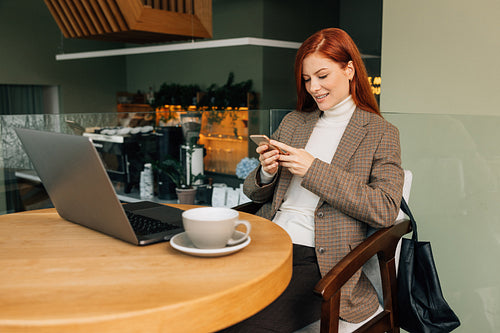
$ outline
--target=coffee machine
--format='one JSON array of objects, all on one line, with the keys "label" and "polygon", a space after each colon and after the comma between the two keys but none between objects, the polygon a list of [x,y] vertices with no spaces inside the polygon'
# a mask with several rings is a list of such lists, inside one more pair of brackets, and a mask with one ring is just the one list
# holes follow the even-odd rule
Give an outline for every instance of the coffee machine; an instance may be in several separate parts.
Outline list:
[{"label": "coffee machine", "polygon": [[[186,173],[186,179],[189,181],[191,175],[195,175],[204,174],[204,167],[203,163],[204,155],[204,146],[199,144],[198,143],[201,128],[202,112],[189,112],[181,115],[181,125],[184,139],[184,143],[181,147],[181,161]],[[203,183],[201,179],[190,185],[200,185]]]},{"label": "coffee machine", "polygon": [[148,127],[141,132],[135,128],[134,134],[130,131],[124,132],[119,131],[123,129],[101,129],[97,130],[93,133],[83,133],[84,136],[89,137],[99,154],[110,179],[123,184],[125,193],[130,193],[134,187],[138,187],[140,178],[140,173],[146,161],[155,159],[157,150],[156,139],[156,135],[151,131],[154,129]]},{"label": "coffee machine", "polygon": [[[169,156],[174,158],[180,160],[181,145],[183,144],[183,137],[182,128],[177,126],[167,126],[163,127],[158,127],[156,131],[158,143],[158,160],[163,161]],[[158,173],[158,195],[159,199],[172,200],[176,199],[175,185],[168,176],[162,173]]]}]

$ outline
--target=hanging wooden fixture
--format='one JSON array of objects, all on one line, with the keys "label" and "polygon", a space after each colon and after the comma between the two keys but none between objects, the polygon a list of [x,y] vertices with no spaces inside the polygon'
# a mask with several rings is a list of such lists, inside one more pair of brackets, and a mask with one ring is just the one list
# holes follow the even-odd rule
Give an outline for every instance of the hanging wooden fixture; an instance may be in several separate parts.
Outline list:
[{"label": "hanging wooden fixture", "polygon": [[66,38],[77,38],[124,42],[141,44],[183,40],[195,38],[212,38],[212,0],[44,0],[56,22]]}]

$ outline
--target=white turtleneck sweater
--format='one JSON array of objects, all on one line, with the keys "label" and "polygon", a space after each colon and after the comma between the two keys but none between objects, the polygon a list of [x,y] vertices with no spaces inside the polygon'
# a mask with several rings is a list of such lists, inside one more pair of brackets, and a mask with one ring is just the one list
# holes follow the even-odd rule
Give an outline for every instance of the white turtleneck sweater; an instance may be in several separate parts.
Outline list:
[{"label": "white turtleneck sweater", "polygon": [[[315,246],[314,235],[314,214],[319,200],[318,196],[301,186],[302,177],[294,175],[285,195],[284,200],[273,221],[287,231],[291,238],[293,243],[313,247]],[[344,100],[330,109],[325,111],[318,121],[306,145],[305,150],[315,157],[325,162],[330,163],[335,153],[339,143],[356,107],[351,95]],[[264,183],[272,182],[273,176],[261,170],[261,181]]]}]

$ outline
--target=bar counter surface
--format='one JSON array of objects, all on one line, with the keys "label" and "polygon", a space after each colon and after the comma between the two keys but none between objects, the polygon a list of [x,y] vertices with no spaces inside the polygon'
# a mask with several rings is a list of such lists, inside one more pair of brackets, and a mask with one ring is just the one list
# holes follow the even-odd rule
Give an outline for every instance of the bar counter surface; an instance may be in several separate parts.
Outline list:
[{"label": "bar counter surface", "polygon": [[[212,332],[231,325],[259,311],[279,296],[289,283],[292,271],[292,244],[290,238],[281,228],[267,220],[250,214],[240,213],[240,218],[252,223],[251,242],[247,247],[231,255],[211,258],[190,256],[173,249],[168,242],[138,247],[62,219],[53,208],[0,216],[0,332]],[[172,205],[184,209],[196,206]]]}]

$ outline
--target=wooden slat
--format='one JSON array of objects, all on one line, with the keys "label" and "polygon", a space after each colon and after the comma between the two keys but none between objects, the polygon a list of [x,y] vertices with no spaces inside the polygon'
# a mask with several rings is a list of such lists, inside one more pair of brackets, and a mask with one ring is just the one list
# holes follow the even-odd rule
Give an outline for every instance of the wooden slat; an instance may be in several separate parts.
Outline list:
[{"label": "wooden slat", "polygon": [[191,0],[185,0],[185,13],[190,14],[194,14],[193,11],[193,1]]},{"label": "wooden slat", "polygon": [[174,12],[176,12],[177,11],[176,6],[176,0],[169,0],[169,6],[168,10]]},{"label": "wooden slat", "polygon": [[93,8],[87,0],[83,0],[81,3],[83,6],[86,12],[98,34],[102,34],[106,32],[105,31],[96,14]]},{"label": "wooden slat", "polygon": [[48,8],[62,32],[64,36],[64,37],[68,38],[72,37],[65,25],[63,21],[63,18],[61,18],[56,9],[50,0],[44,0]]},{"label": "wooden slat", "polygon": [[74,0],[65,0],[66,5],[69,9],[72,15],[80,29],[83,35],[89,35],[90,33],[78,10],[75,5]]},{"label": "wooden slat", "polygon": [[75,7],[84,23],[84,24],[87,28],[90,35],[94,35],[98,33],[94,25],[82,3],[81,0],[73,0]]},{"label": "wooden slat", "polygon": [[115,19],[118,24],[121,31],[125,31],[128,30],[128,25],[127,25],[125,20],[115,0],[109,0],[107,1]]},{"label": "wooden slat", "polygon": [[99,5],[102,11],[113,32],[117,32],[120,31],[119,25],[118,24],[109,6],[108,1],[104,0],[98,0]]},{"label": "wooden slat", "polygon": [[67,29],[71,32],[72,36],[73,37],[77,37],[79,36],[78,32],[75,28],[70,19],[66,14],[65,8],[63,6],[61,2],[61,0],[52,0],[53,5],[54,5],[57,10]]},{"label": "wooden slat", "polygon": [[76,20],[73,16],[68,6],[65,1],[66,0],[59,0],[59,4],[62,9],[64,14],[71,25],[76,34],[77,37],[80,37],[84,35],[78,24]]},{"label": "wooden slat", "polygon": [[101,9],[101,8],[98,3],[97,0],[89,0],[92,7],[97,17],[105,32],[112,32],[112,29],[104,14]]},{"label": "wooden slat", "polygon": [[52,5],[56,11],[57,15],[60,19],[64,26],[68,32],[69,36],[73,38],[78,36],[76,32],[67,18],[64,12],[59,3],[59,1],[55,0],[51,0]]},{"label": "wooden slat", "polygon": [[164,10],[168,10],[168,0],[161,0],[161,9]]},{"label": "wooden slat", "polygon": [[184,8],[184,0],[177,0],[177,12],[181,13],[185,13]]}]

